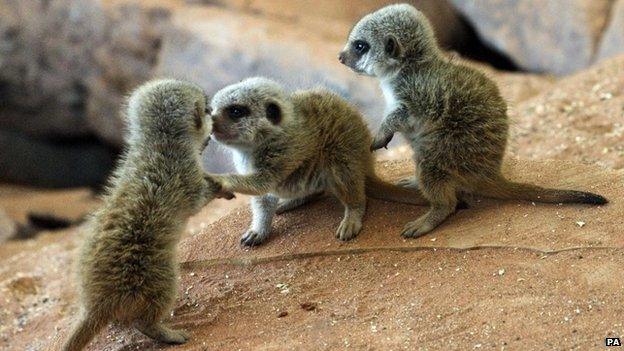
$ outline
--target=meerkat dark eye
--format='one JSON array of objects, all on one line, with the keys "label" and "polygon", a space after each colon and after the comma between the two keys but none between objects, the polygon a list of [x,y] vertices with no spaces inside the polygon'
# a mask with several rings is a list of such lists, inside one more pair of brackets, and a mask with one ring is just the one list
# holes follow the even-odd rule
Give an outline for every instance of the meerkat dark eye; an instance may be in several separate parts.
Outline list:
[{"label": "meerkat dark eye", "polygon": [[266,115],[268,120],[275,125],[280,123],[282,115],[280,107],[275,103],[272,102],[266,105]]},{"label": "meerkat dark eye", "polygon": [[249,115],[250,111],[248,107],[240,105],[233,105],[226,108],[226,113],[228,117],[234,120],[237,120]]},{"label": "meerkat dark eye", "polygon": [[369,51],[370,45],[364,41],[360,40],[355,40],[357,41],[354,41],[352,46],[355,52],[361,55],[362,55]]},{"label": "meerkat dark eye", "polygon": [[394,52],[395,48],[395,41],[393,40],[388,40],[386,43],[385,49],[386,53],[390,54]]}]

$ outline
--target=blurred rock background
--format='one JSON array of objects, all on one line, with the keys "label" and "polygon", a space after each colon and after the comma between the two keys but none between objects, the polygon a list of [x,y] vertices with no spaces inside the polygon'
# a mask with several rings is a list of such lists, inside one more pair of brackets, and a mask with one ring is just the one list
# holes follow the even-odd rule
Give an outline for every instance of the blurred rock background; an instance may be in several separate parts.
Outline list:
[{"label": "blurred rock background", "polygon": [[[2,0],[0,6],[0,181],[45,187],[97,186],[104,181],[123,145],[124,126],[122,113],[124,97],[136,86],[149,78],[167,76],[194,80],[212,94],[223,86],[253,75],[265,75],[282,81],[292,89],[323,85],[335,90],[351,100],[364,112],[372,128],[376,128],[383,111],[383,101],[375,80],[357,76],[338,63],[336,58],[352,25],[363,15],[393,1],[377,0],[318,1],[290,0]],[[511,107],[556,83],[559,76],[571,74],[624,51],[624,0],[416,0],[411,2],[430,18],[441,46],[470,60],[497,80]],[[217,172],[230,170],[229,155],[211,145],[205,153],[206,169]],[[525,126],[535,113],[517,114],[520,126]]]}]

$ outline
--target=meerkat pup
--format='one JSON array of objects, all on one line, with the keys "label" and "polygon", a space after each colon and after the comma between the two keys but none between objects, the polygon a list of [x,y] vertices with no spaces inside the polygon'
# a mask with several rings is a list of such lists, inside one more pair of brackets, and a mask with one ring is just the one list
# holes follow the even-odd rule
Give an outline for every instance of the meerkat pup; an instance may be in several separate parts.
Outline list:
[{"label": "meerkat pup", "polygon": [[434,229],[454,211],[459,195],[469,193],[500,199],[519,199],[538,202],[564,203],[604,204],[608,201],[602,196],[580,191],[548,189],[529,184],[512,182],[504,178],[501,172],[501,166],[507,142],[509,125],[506,104],[495,83],[478,70],[448,61],[437,46],[430,23],[421,12],[408,4],[398,4],[385,7],[362,18],[352,29],[345,47],[339,55],[339,61],[357,73],[378,78],[387,104],[386,115],[370,149],[375,150],[386,146],[396,132],[402,133],[413,148],[416,168],[414,177],[401,181],[399,185],[417,188],[432,205],[426,214],[405,226],[402,236],[417,237]]},{"label": "meerkat pup", "polygon": [[175,248],[188,217],[193,214],[215,197],[233,197],[221,191],[221,185],[204,174],[200,161],[200,154],[209,139],[211,128],[210,120],[206,120],[207,102],[203,90],[192,84],[174,80],[156,80],[139,87],[129,98],[127,114],[129,126],[126,152],[112,178],[101,208],[90,219],[87,236],[79,258],[79,270],[82,305],[82,317],[64,347],[66,351],[82,350],[107,322],[115,320],[134,327],[149,337],[165,343],[179,344],[188,341],[185,331],[171,329],[161,323],[161,319],[169,314],[176,296],[178,275],[175,260]]},{"label": "meerkat pup", "polygon": [[341,240],[350,240],[360,232],[366,205],[366,196],[386,200],[426,205],[427,201],[416,190],[403,188],[381,181],[374,173],[374,159],[369,149],[372,138],[360,113],[342,98],[326,90],[310,90],[289,94],[276,82],[263,78],[251,78],[225,88],[215,94],[211,102],[214,139],[234,151],[235,166],[240,174],[213,176],[223,184],[224,190],[253,195],[252,202],[253,218],[251,228],[241,237],[241,243],[250,246],[262,243],[268,236],[274,214],[286,211],[305,203],[320,193],[328,192],[336,196],[344,206],[344,216],[335,235]]}]

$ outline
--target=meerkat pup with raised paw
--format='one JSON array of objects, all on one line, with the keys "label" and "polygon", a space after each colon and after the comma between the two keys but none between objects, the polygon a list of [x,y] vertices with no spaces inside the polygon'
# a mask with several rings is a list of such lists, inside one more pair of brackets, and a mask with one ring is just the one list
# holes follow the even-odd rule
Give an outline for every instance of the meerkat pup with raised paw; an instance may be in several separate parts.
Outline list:
[{"label": "meerkat pup with raised paw", "polygon": [[335,235],[341,240],[349,240],[356,236],[361,228],[366,205],[366,196],[386,200],[422,205],[428,204],[418,191],[383,182],[375,175],[373,157],[369,149],[372,138],[361,114],[342,98],[328,91],[319,89],[288,94],[280,84],[264,78],[251,78],[225,88],[215,94],[211,103],[213,123],[213,137],[220,143],[232,149],[238,174],[215,176],[223,185],[224,190],[253,195],[252,202],[253,219],[251,227],[242,237],[241,243],[250,246],[262,243],[269,235],[273,214],[283,212],[303,204],[317,195],[326,191],[336,196],[344,206],[344,216]]},{"label": "meerkat pup with raised paw", "polygon": [[396,132],[402,133],[409,142],[414,152],[415,176],[400,182],[403,186],[418,188],[432,206],[426,214],[405,226],[402,236],[417,237],[434,229],[452,213],[461,194],[474,194],[501,199],[515,199],[551,203],[581,203],[598,205],[608,203],[604,197],[586,192],[569,190],[547,189],[535,185],[512,182],[502,177],[501,166],[508,137],[509,124],[506,104],[495,83],[479,71],[447,60],[436,43],[430,23],[420,11],[407,4],[398,4],[385,7],[362,18],[352,29],[345,47],[339,55],[339,61],[357,73],[378,78],[387,104],[386,115],[370,149],[375,150],[386,146]]},{"label": "meerkat pup with raised paw", "polygon": [[133,326],[148,337],[164,343],[179,344],[188,341],[185,331],[171,329],[161,323],[161,319],[168,316],[175,300],[178,276],[175,258],[175,248],[188,218],[215,197],[232,198],[231,194],[223,192],[220,184],[205,175],[201,166],[200,155],[210,136],[211,124],[207,117],[206,97],[200,88],[192,84],[174,80],[158,80],[147,83],[136,90],[129,99],[127,115],[129,126],[126,151],[110,182],[102,206],[90,219],[87,235],[79,259],[80,288],[82,304],[82,316],[63,348],[67,351],[82,350],[101,329],[113,320]]}]

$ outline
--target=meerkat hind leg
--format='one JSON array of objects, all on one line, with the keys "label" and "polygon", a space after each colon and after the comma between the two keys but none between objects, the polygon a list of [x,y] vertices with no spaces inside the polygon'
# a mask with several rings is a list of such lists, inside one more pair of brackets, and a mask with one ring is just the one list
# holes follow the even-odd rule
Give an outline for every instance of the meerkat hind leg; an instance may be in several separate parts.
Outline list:
[{"label": "meerkat hind leg", "polygon": [[[395,185],[403,187],[412,189],[419,190],[418,181],[416,176],[411,176],[398,180]],[[458,195],[457,198],[458,198],[456,208],[456,210],[464,210],[470,208],[469,204],[463,199],[461,195]]]},{"label": "meerkat hind leg", "polygon": [[143,334],[153,339],[164,343],[171,344],[182,344],[187,342],[189,338],[189,334],[185,331],[181,330],[172,329],[159,322],[153,323],[138,323],[135,328]]},{"label": "meerkat hind leg", "polygon": [[415,220],[406,224],[401,235],[405,237],[412,238],[421,236],[433,230],[440,224],[450,215],[456,211],[458,203],[456,191],[451,182],[439,182],[433,186],[423,187],[422,192],[429,199],[431,206],[427,213]]},{"label": "meerkat hind leg", "polygon": [[336,237],[343,241],[349,240],[355,237],[361,231],[362,225],[362,219],[364,215],[365,211],[365,205],[361,205],[363,206],[355,207],[345,206],[344,216],[336,232]]},{"label": "meerkat hind leg", "polygon": [[278,198],[270,194],[268,195],[258,196],[251,198],[251,204],[253,215],[251,227],[245,232],[241,238],[241,244],[248,246],[254,246],[263,243],[270,234],[271,226],[272,221],[278,201]]},{"label": "meerkat hind leg", "polygon": [[362,227],[362,220],[365,213],[366,205],[366,197],[364,187],[364,181],[363,179],[360,185],[352,179],[344,182],[339,181],[332,187],[335,194],[344,206],[345,209],[343,218],[336,232],[336,237],[343,241],[349,240],[355,237],[360,231]]},{"label": "meerkat hind leg", "polygon": [[63,347],[62,351],[75,351],[82,350],[100,330],[107,324],[110,317],[99,313],[95,311],[90,311],[85,313],[80,322],[75,326],[70,338]]},{"label": "meerkat hind leg", "polygon": [[290,211],[314,200],[322,195],[322,192],[318,192],[298,198],[281,200],[279,202],[275,213],[279,215],[280,214]]}]

